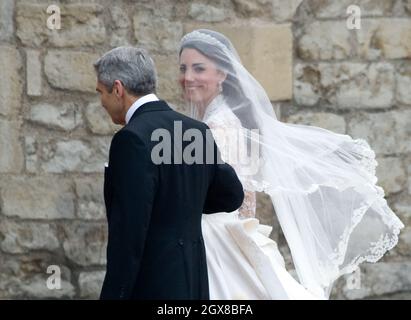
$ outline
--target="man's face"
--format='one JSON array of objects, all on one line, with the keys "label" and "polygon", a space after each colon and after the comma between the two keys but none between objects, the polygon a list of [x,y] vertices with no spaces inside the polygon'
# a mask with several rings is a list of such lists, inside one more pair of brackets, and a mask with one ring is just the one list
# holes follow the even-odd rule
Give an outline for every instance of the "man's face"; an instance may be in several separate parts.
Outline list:
[{"label": "man's face", "polygon": [[115,93],[115,89],[114,87],[111,93],[110,93],[105,85],[98,81],[97,82],[96,91],[100,93],[101,103],[103,107],[108,113],[115,124],[124,125],[125,123],[124,107],[119,98]]}]

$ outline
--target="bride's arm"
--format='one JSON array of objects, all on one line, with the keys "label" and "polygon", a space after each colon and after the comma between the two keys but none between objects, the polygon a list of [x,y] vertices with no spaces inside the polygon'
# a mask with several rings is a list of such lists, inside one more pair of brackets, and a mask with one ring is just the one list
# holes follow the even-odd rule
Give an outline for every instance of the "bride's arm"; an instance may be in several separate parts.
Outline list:
[{"label": "bride's arm", "polygon": [[[239,210],[239,216],[242,218],[246,218],[255,217],[256,209],[256,196],[255,192],[247,190],[243,180],[240,174],[240,164],[238,160],[235,155],[238,151],[234,146],[238,145],[238,136],[234,126],[232,126],[228,123],[224,123],[220,117],[219,121],[208,121],[207,124],[212,131],[215,140],[221,152],[222,159],[228,163],[233,167],[243,184],[244,192],[244,200]],[[238,161],[232,162],[233,159],[237,159]]]},{"label": "bride's arm", "polygon": [[256,193],[251,191],[244,190],[244,200],[240,208],[239,209],[239,214],[241,218],[250,218],[255,217],[256,209]]}]

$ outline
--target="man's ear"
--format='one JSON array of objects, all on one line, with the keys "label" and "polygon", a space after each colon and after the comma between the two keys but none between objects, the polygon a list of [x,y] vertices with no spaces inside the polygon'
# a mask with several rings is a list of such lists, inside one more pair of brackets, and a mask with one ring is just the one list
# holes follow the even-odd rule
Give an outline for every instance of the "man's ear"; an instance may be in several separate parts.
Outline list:
[{"label": "man's ear", "polygon": [[123,97],[125,88],[120,80],[115,80],[114,82],[113,89],[113,93],[117,96],[115,97],[119,98]]}]

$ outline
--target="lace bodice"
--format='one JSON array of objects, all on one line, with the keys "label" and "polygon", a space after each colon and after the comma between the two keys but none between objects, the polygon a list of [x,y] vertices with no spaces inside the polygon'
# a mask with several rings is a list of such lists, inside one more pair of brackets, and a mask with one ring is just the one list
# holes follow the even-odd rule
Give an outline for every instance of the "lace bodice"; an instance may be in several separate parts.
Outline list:
[{"label": "lace bodice", "polygon": [[255,189],[251,183],[241,172],[245,171],[242,167],[239,150],[245,147],[245,140],[242,139],[241,130],[244,130],[239,119],[235,115],[224,100],[223,96],[217,96],[206,109],[202,121],[206,123],[210,128],[212,132],[217,145],[221,153],[222,160],[230,164],[235,170],[239,178],[243,185],[245,197],[242,205],[239,210],[240,218],[255,217],[256,201]]}]

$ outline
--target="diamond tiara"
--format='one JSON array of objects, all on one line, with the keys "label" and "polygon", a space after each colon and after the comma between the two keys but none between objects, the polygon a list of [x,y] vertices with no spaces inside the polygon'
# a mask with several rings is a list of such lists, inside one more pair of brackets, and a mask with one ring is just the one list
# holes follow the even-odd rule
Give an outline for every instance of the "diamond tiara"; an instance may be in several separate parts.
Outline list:
[{"label": "diamond tiara", "polygon": [[202,40],[204,41],[220,47],[223,50],[228,50],[228,48],[222,43],[214,37],[210,35],[195,30],[185,35],[182,39],[180,43],[180,48],[186,41],[195,40]]}]

